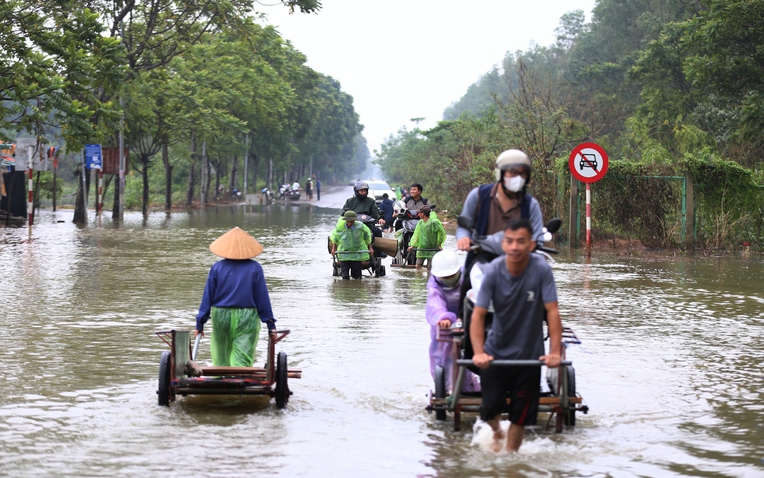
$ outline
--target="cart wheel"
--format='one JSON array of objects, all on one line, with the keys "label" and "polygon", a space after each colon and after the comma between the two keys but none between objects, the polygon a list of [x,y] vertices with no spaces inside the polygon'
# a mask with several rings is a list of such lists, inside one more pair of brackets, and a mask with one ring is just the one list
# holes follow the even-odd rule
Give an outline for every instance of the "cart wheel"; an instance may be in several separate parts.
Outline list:
[{"label": "cart wheel", "polygon": [[[440,398],[442,399],[446,397],[446,385],[445,372],[444,368],[440,366],[436,366],[435,371],[435,375],[434,379],[435,383],[435,398]],[[446,410],[436,410],[436,419],[440,421],[445,421],[447,417],[446,416]]]},{"label": "cart wheel", "polygon": [[381,265],[380,267],[379,276],[382,277],[386,276],[386,270],[384,265]]},{"label": "cart wheel", "polygon": [[171,354],[168,350],[162,353],[160,360],[158,383],[158,388],[157,392],[158,396],[158,405],[163,406],[169,406],[170,398],[170,383],[171,361]]},{"label": "cart wheel", "polygon": [[[566,368],[567,372],[568,388],[568,397],[576,397],[576,391],[575,372],[574,367],[570,366]],[[569,410],[565,411],[563,415],[564,424],[567,426],[575,426],[575,409],[573,405]]]},{"label": "cart wheel", "polygon": [[279,352],[277,357],[276,376],[276,385],[275,396],[277,408],[282,409],[286,406],[289,396],[289,392],[287,380],[288,365],[287,364],[287,354],[284,352]]},{"label": "cart wheel", "polygon": [[333,264],[333,277],[336,277],[340,275],[340,273],[337,266]]}]

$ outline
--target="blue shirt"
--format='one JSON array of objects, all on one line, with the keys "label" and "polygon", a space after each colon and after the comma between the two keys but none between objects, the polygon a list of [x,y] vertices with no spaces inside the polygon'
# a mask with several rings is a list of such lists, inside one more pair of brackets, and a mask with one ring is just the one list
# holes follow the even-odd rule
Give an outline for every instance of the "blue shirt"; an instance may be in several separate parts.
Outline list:
[{"label": "blue shirt", "polygon": [[394,209],[393,206],[394,202],[390,198],[383,199],[378,209],[383,212],[383,217],[386,223],[392,222]]},{"label": "blue shirt", "polygon": [[255,308],[262,322],[274,321],[271,305],[262,267],[259,263],[253,260],[238,260],[224,259],[212,265],[209,273],[196,322],[196,330],[202,330],[210,315],[211,307]]}]

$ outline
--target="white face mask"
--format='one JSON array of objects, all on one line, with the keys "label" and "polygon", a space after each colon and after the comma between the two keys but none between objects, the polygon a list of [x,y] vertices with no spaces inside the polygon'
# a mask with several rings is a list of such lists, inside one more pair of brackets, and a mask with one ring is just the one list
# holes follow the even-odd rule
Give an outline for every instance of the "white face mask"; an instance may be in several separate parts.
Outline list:
[{"label": "white face mask", "polygon": [[504,187],[508,190],[512,192],[516,193],[522,190],[523,186],[525,185],[525,181],[523,177],[519,175],[503,179]]}]

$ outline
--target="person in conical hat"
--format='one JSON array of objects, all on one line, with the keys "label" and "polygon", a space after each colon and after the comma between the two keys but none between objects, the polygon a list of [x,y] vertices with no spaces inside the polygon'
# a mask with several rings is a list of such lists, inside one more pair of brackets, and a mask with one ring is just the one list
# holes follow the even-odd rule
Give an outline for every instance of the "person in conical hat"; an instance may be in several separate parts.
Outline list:
[{"label": "person in conical hat", "polygon": [[200,334],[204,337],[204,324],[211,318],[212,329],[211,342],[211,353],[214,366],[232,366],[251,367],[254,362],[254,356],[262,321],[273,331],[276,327],[262,266],[252,259],[264,251],[262,245],[254,238],[236,226],[211,243],[209,247],[211,252],[223,258],[211,267],[196,320],[195,336]]}]

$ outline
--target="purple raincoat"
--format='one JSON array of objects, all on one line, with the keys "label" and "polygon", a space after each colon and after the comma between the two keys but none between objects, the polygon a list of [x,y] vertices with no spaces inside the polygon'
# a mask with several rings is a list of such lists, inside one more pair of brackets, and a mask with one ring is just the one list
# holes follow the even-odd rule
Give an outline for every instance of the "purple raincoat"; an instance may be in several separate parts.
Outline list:
[{"label": "purple raincoat", "polygon": [[[461,282],[461,277],[458,284],[453,289],[446,289],[436,276],[431,275],[427,283],[427,297],[425,315],[430,327],[431,342],[429,350],[431,374],[434,378],[436,366],[443,366],[446,376],[446,390],[453,390],[453,343],[437,341],[439,327],[438,322],[442,320],[449,320],[452,324],[456,322]],[[479,377],[467,370],[462,388],[463,391],[480,391]]]}]

